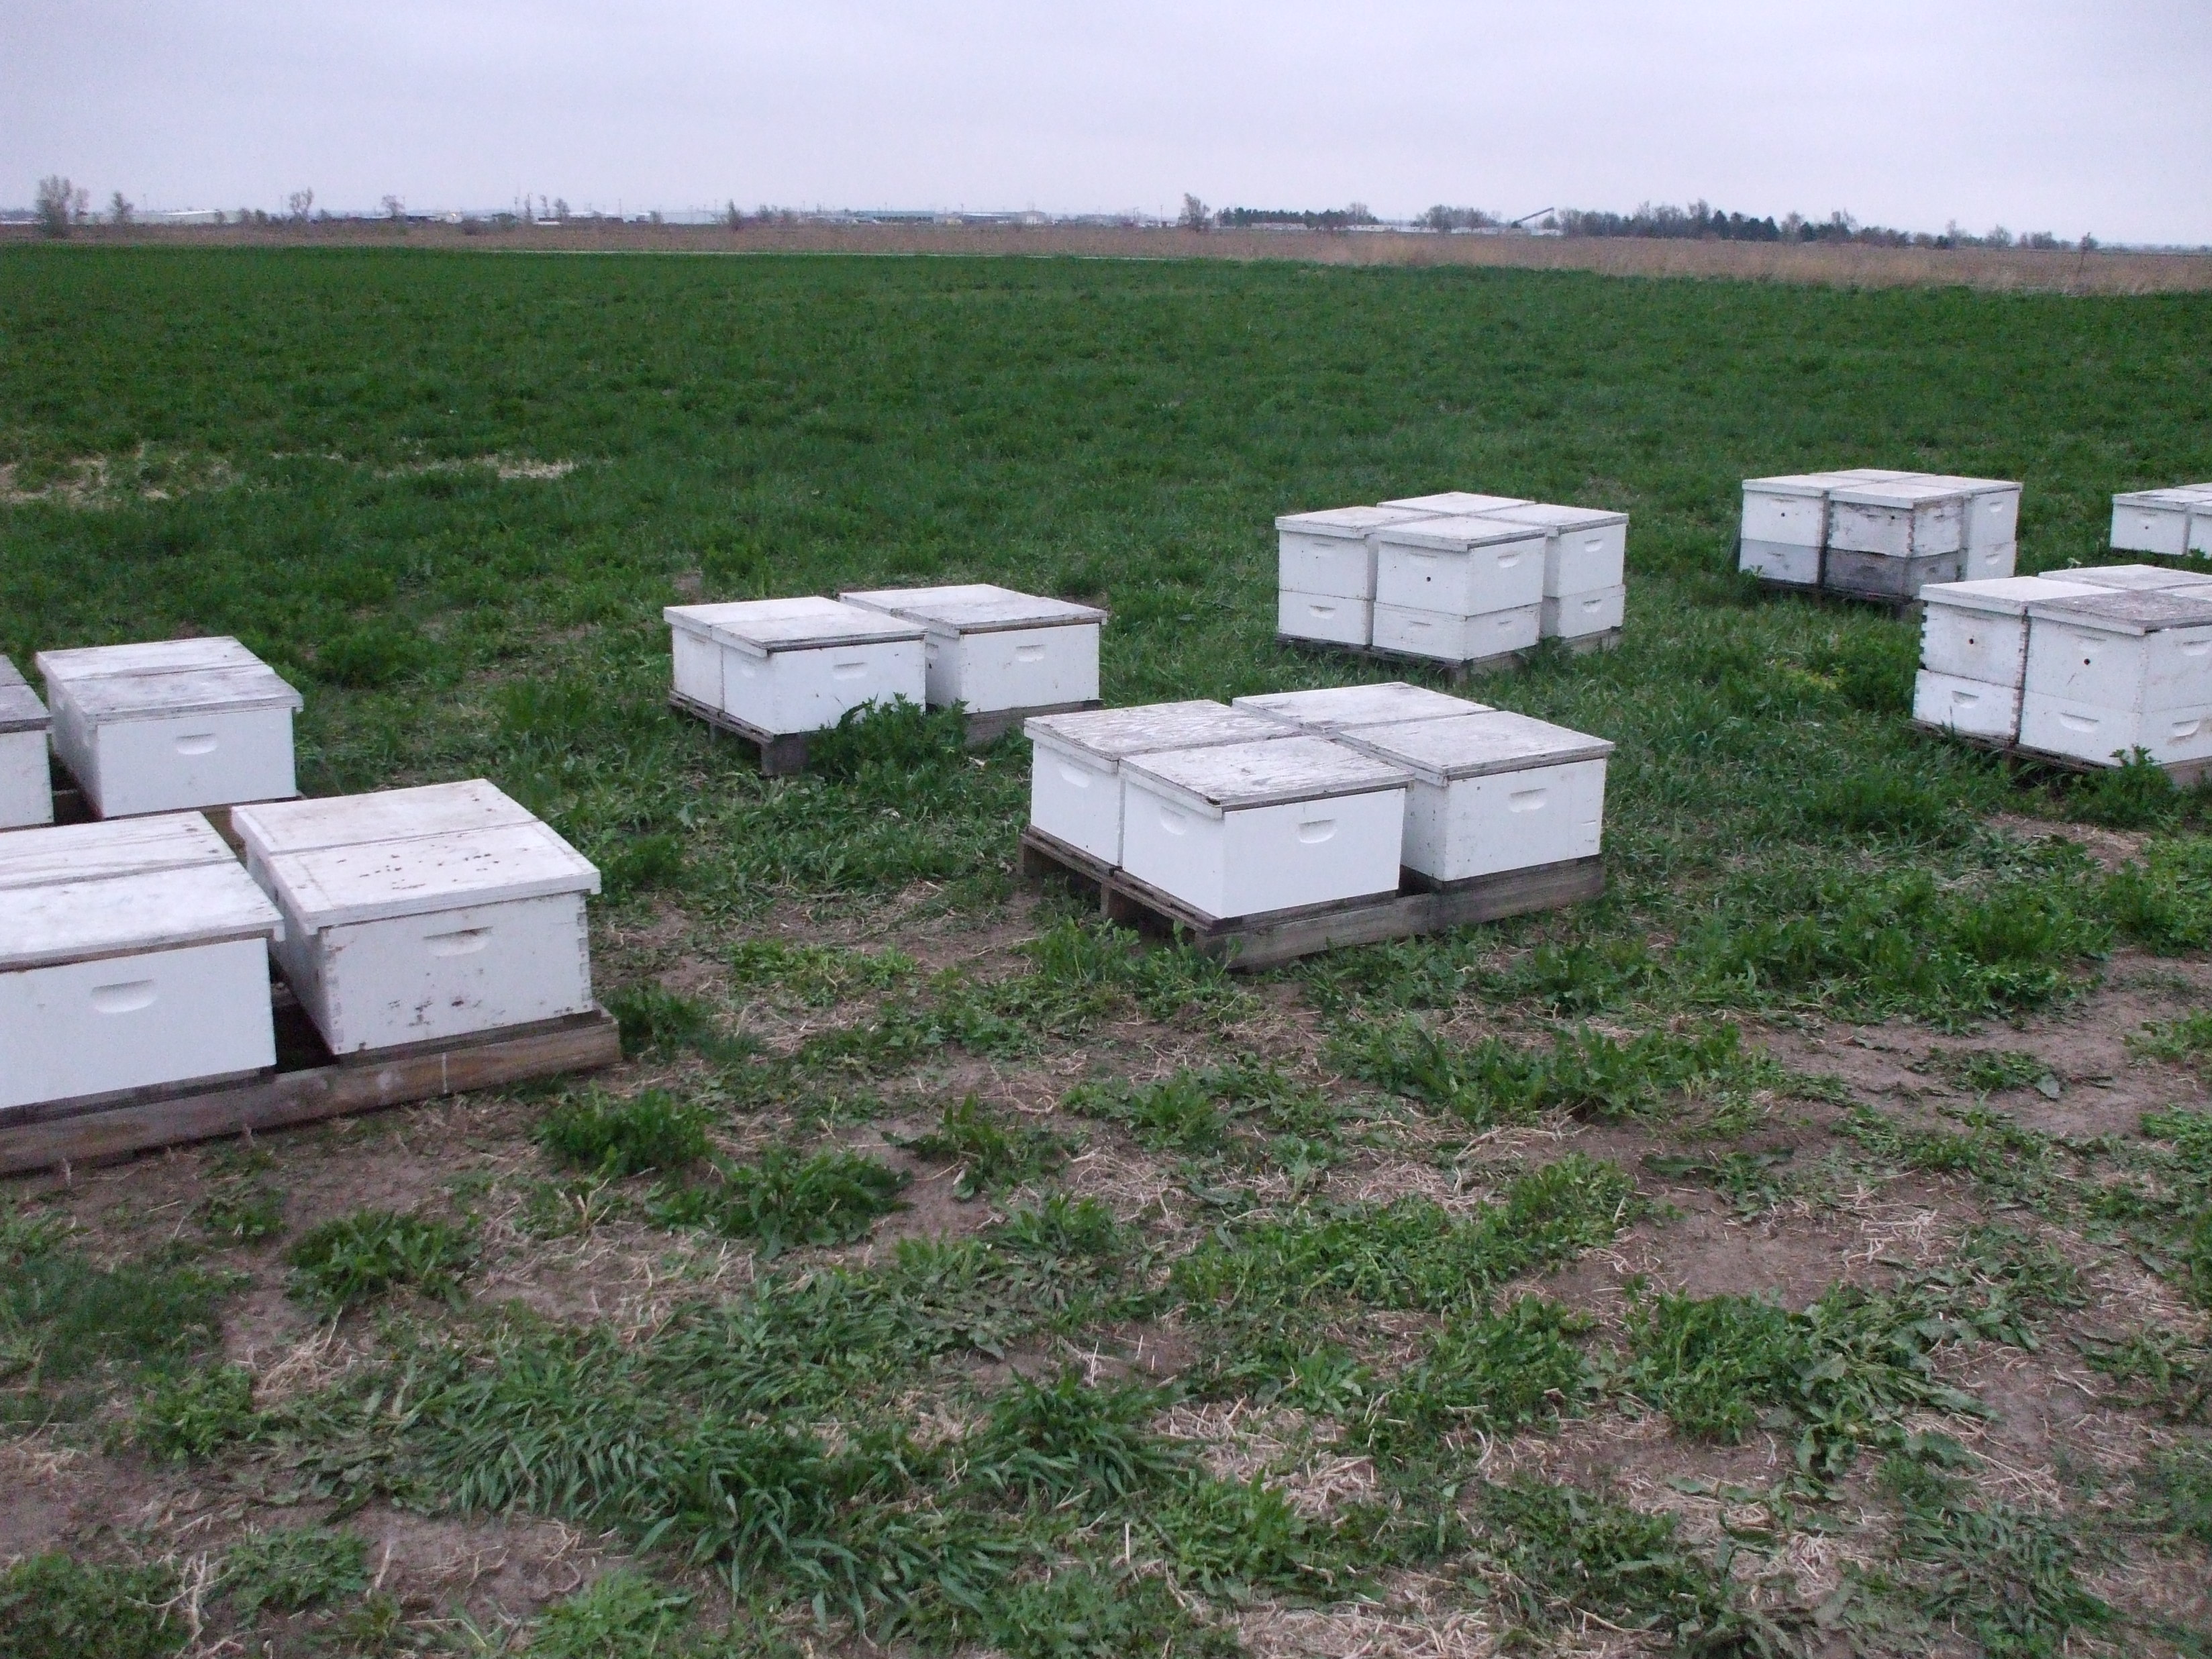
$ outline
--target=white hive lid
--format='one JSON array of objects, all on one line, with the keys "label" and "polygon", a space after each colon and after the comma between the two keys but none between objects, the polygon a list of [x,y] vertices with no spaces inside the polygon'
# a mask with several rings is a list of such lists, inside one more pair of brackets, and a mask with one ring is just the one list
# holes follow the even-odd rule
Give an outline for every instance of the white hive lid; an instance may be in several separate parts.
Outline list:
[{"label": "white hive lid", "polygon": [[536,823],[536,817],[487,781],[479,779],[342,797],[299,799],[233,809],[232,829],[246,848],[262,858],[314,848]]},{"label": "white hive lid", "polygon": [[1530,505],[1524,498],[1510,498],[1464,491],[1449,491],[1384,501],[1381,505],[1386,508],[1411,510],[1431,515],[1455,516],[1483,514],[1506,507]]},{"label": "white hive lid", "polygon": [[1907,476],[1886,481],[1856,482],[1838,485],[1830,491],[1831,500],[1843,504],[1907,508],[1928,503],[1959,499],[1969,492],[1960,489],[1955,483]]},{"label": "white hive lid", "polygon": [[598,870],[549,827],[535,821],[395,839],[313,848],[268,856],[262,866],[295,915],[311,930],[567,893],[597,893],[600,888]]},{"label": "white hive lid", "polygon": [[124,721],[217,712],[238,712],[278,708],[298,711],[304,704],[300,693],[269,667],[256,664],[155,672],[113,674],[64,682],[70,704],[94,722]]},{"label": "white hive lid", "polygon": [[283,918],[200,814],[187,813],[140,819],[26,830],[0,836],[0,970],[12,970],[245,939],[282,939]]},{"label": "white hive lid", "polygon": [[2200,493],[2212,486],[2176,486],[2136,491],[2116,493],[2112,498],[2115,505],[2150,506],[2169,508],[2183,508],[2199,504],[2204,498]]},{"label": "white hive lid", "polygon": [[1408,770],[1431,783],[1601,758],[1613,751],[1613,742],[1509,711],[1494,709],[1449,719],[1364,727],[1342,734],[1345,744]]},{"label": "white hive lid", "polygon": [[263,666],[260,659],[233,637],[216,636],[40,652],[34,658],[36,668],[49,687],[110,677],[149,675]]},{"label": "white hive lid", "polygon": [[1419,509],[1408,510],[1406,503],[1384,505],[1380,507],[1363,505],[1280,515],[1273,520],[1278,532],[1292,532],[1313,536],[1360,540],[1374,529],[1414,517],[1430,516]]},{"label": "white hive lid", "polygon": [[2019,482],[1952,475],[1914,474],[1911,481],[1948,487],[1966,495],[2021,494],[2022,487]]},{"label": "white hive lid", "polygon": [[1820,472],[1798,475],[1782,475],[1742,480],[1742,489],[1746,494],[1811,497],[1822,497],[1833,489],[1867,481],[1850,472]]},{"label": "white hive lid", "polygon": [[1409,519],[1376,532],[1377,542],[1443,551],[1466,551],[1479,547],[1544,539],[1543,526],[1507,522],[1497,518],[1462,514]]},{"label": "white hive lid", "polygon": [[2137,563],[2084,568],[2069,568],[2050,574],[2057,579],[2104,589],[2130,591],[2188,591],[2212,586],[2212,575]]},{"label": "white hive lid", "polygon": [[1520,507],[1499,509],[1480,515],[1510,522],[1542,526],[1552,529],[1568,530],[1625,525],[1630,520],[1628,514],[1615,511],[1542,503],[1531,503]]},{"label": "white hive lid", "polygon": [[1446,718],[1483,711],[1487,706],[1401,681],[1243,696],[1234,699],[1234,707],[1308,732],[1328,732],[1352,727]]},{"label": "white hive lid", "polygon": [[1873,468],[1852,468],[1839,471],[1831,476],[1846,482],[1881,483],[1906,479],[1917,476],[1910,471]]},{"label": "white hive lid", "polygon": [[1285,731],[1279,723],[1207,699],[1177,702],[1034,716],[1024,721],[1024,732],[1030,739],[1062,746],[1105,760],[1116,761],[1131,755],[1222,744],[1267,740],[1281,737]]},{"label": "white hive lid", "polygon": [[0,655],[0,734],[48,730],[51,720],[46,708],[9,659]]},{"label": "white hive lid", "polygon": [[1103,623],[1107,613],[1102,610],[1053,598],[1030,595],[992,584],[964,584],[924,588],[857,591],[840,594],[843,602],[921,623],[932,632],[963,634]]},{"label": "white hive lid", "polygon": [[2139,636],[2172,629],[2212,626],[2212,591],[2203,597],[2182,592],[2148,590],[2108,590],[2038,602],[2030,606],[2030,617],[2101,631]]},{"label": "white hive lid", "polygon": [[1297,735],[1267,741],[1146,754],[1123,762],[1122,775],[1138,778],[1160,793],[1214,817],[1228,811],[1405,787],[1412,781],[1407,773],[1323,737]]},{"label": "white hive lid", "polygon": [[2072,580],[2038,575],[1982,580],[1924,586],[1918,592],[1923,604],[2004,615],[2022,616],[2033,603],[2099,592],[2094,586]]},{"label": "white hive lid", "polygon": [[926,631],[917,623],[835,599],[811,597],[667,607],[663,618],[672,626],[763,656],[784,651],[920,640]]}]

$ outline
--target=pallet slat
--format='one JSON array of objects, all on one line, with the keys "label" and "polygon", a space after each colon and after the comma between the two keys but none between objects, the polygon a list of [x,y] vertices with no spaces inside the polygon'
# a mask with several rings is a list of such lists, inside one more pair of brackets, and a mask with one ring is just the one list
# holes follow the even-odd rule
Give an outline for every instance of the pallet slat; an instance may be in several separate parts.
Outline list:
[{"label": "pallet slat", "polygon": [[[807,763],[809,742],[814,733],[774,735],[678,693],[670,694],[670,707],[698,719],[715,729],[742,739],[759,749],[763,775],[782,776],[803,772]],[[1055,704],[967,714],[964,745],[969,748],[987,747],[1032,716],[1085,711],[1104,707],[1101,700],[1092,699]]]},{"label": "pallet slat", "polygon": [[1625,629],[1618,628],[1570,639],[1546,639],[1534,647],[1463,662],[1455,662],[1370,646],[1358,646],[1277,634],[1277,645],[1320,654],[1352,656],[1368,660],[1424,667],[1440,672],[1451,684],[1462,684],[1472,676],[1524,667],[1534,652],[1557,642],[1574,656],[1616,648],[1621,642]]}]

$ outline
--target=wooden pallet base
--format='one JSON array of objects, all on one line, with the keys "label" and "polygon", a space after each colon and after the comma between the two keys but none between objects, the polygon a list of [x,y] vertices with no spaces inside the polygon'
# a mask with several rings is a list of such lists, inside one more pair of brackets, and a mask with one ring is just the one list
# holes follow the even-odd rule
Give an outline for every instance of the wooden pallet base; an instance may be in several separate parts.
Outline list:
[{"label": "wooden pallet base", "polygon": [[1024,721],[1030,717],[1099,709],[1104,707],[1103,700],[1096,698],[1049,705],[969,714],[966,717],[965,746],[972,749],[987,747],[1010,732],[1018,732]]},{"label": "wooden pallet base", "polygon": [[1580,902],[1601,896],[1604,884],[1601,858],[1593,857],[1448,884],[1434,884],[1408,870],[1398,893],[1226,920],[1214,918],[1032,827],[1020,836],[1020,868],[1026,878],[1060,874],[1098,890],[1103,915],[1116,924],[1177,938],[1233,969],[1260,969],[1331,949],[1413,937]]},{"label": "wooden pallet base", "polygon": [[1370,646],[1362,647],[1278,634],[1275,640],[1279,645],[1316,654],[1347,655],[1374,661],[1418,665],[1440,673],[1449,684],[1462,684],[1476,676],[1523,668],[1541,650],[1554,646],[1563,647],[1572,656],[1616,648],[1623,638],[1623,629],[1615,629],[1570,639],[1552,638],[1540,641],[1539,647],[1459,663]]},{"label": "wooden pallet base", "polygon": [[1850,589],[1785,582],[1765,577],[1755,577],[1756,584],[1764,592],[1792,595],[1820,602],[1837,604],[1850,607],[1880,611],[1896,619],[1915,614],[1921,605],[1918,599],[1862,592]]},{"label": "wooden pallet base", "polygon": [[618,1027],[605,1010],[488,1034],[332,1060],[287,998],[279,1006],[279,1065],[273,1073],[240,1080],[171,1091],[140,1091],[100,1101],[52,1103],[0,1117],[0,1176],[60,1166],[114,1162],[154,1148],[366,1113],[465,1091],[608,1066],[622,1059]]},{"label": "wooden pallet base", "polygon": [[[670,707],[702,720],[715,730],[739,738],[759,750],[761,772],[767,776],[791,775],[806,769],[810,739],[817,733],[773,734],[680,694],[671,693]],[[966,717],[965,747],[982,748],[1019,727],[1030,716],[1102,708],[1102,700],[1091,699],[1049,705],[970,714]]]},{"label": "wooden pallet base", "polygon": [[[2086,761],[2079,757],[2033,749],[2013,741],[1960,733],[1949,727],[1917,720],[1911,723],[1923,732],[2004,757],[2016,767],[2034,767],[2082,775],[2114,770],[2115,767]],[[2191,788],[2212,775],[2212,759],[2171,763],[2161,767],[2177,788]]]}]

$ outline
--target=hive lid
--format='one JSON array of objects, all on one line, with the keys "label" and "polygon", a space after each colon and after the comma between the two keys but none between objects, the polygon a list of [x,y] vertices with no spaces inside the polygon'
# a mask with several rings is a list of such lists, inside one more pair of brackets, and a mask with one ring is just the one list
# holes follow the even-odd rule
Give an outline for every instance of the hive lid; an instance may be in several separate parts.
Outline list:
[{"label": "hive lid", "polygon": [[2116,493],[2112,498],[2116,506],[2151,506],[2172,509],[2184,509],[2203,503],[2212,485],[2166,487],[2138,491]]},{"label": "hive lid", "polygon": [[1948,487],[1965,495],[2021,494],[2023,488],[2019,482],[1952,475],[1914,474],[1911,481]]},{"label": "hive lid", "polygon": [[1356,506],[1281,515],[1273,521],[1278,531],[1359,540],[1376,528],[1414,517],[1431,516],[1428,513],[1404,503],[1386,503],[1382,506]]},{"label": "hive lid", "polygon": [[263,858],[316,848],[398,840],[481,829],[535,823],[535,816],[484,779],[477,779],[343,797],[301,799],[234,808],[232,829],[249,851]]},{"label": "hive lid", "polygon": [[1966,493],[1952,483],[1929,481],[1917,477],[1909,476],[1885,481],[1851,483],[1837,486],[1829,492],[1832,501],[1841,504],[1905,508],[1960,499]]},{"label": "hive lid", "polygon": [[1525,541],[1542,541],[1541,526],[1507,522],[1497,518],[1461,514],[1410,519],[1377,530],[1375,536],[1378,542],[1445,551],[1466,551],[1478,547],[1504,544]]},{"label": "hive lid", "polygon": [[0,655],[0,734],[47,730],[51,722],[47,709],[10,660]]},{"label": "hive lid", "polygon": [[1923,604],[2020,617],[2036,601],[2095,592],[2100,590],[2082,582],[2039,575],[1990,579],[1923,586],[1918,594]]},{"label": "hive lid", "polygon": [[2135,591],[2188,591],[2212,586],[2212,574],[2137,563],[2084,568],[2069,568],[2050,573],[2055,579],[2104,589]]},{"label": "hive lid", "polygon": [[1413,510],[1425,514],[1456,516],[1483,514],[1503,508],[1530,505],[1524,498],[1510,498],[1464,491],[1449,491],[1425,495],[1387,501],[1381,504],[1383,508]]},{"label": "hive lid", "polygon": [[1486,709],[1487,706],[1401,681],[1242,696],[1234,700],[1234,706],[1305,731],[1327,732],[1353,727],[1458,716]]},{"label": "hive lid", "polygon": [[1430,783],[1604,758],[1616,747],[1609,741],[1506,710],[1492,709],[1449,719],[1359,728],[1341,736],[1345,744],[1388,763],[1401,766]]},{"label": "hive lid", "polygon": [[1781,475],[1742,480],[1744,493],[1820,498],[1834,489],[1853,484],[1883,482],[1905,475],[1875,472],[1869,469],[1791,475]]},{"label": "hive lid", "polygon": [[1023,729],[1030,740],[1061,745],[1104,760],[1115,761],[1130,755],[1221,744],[1263,740],[1282,737],[1285,729],[1275,721],[1208,699],[1030,717]]},{"label": "hive lid", "polygon": [[1911,471],[1874,468],[1853,468],[1840,470],[1831,476],[1847,482],[1881,483],[1906,479],[1917,476]]},{"label": "hive lid", "polygon": [[1411,781],[1407,773],[1322,737],[1297,735],[1261,742],[1151,753],[1124,761],[1122,776],[1139,779],[1160,793],[1216,817],[1227,811],[1406,787]]},{"label": "hive lid", "polygon": [[2030,617],[2101,631],[2141,635],[2174,629],[2212,626],[2212,592],[2203,597],[2178,592],[2151,590],[2109,590],[2033,603],[2029,609]]},{"label": "hive lid", "polygon": [[199,813],[28,830],[0,836],[0,970],[13,970],[245,939],[282,939],[283,918]]},{"label": "hive lid", "polygon": [[1557,530],[1584,529],[1628,524],[1630,515],[1621,512],[1546,503],[1531,503],[1522,506],[1499,509],[1480,515],[1508,522],[1537,525]]},{"label": "hive lid", "polygon": [[667,607],[663,618],[673,627],[708,636],[758,656],[785,651],[921,640],[926,631],[918,624],[836,599],[811,597]]},{"label": "hive lid", "polygon": [[239,712],[279,708],[298,712],[304,704],[300,693],[265,665],[253,664],[167,672],[107,675],[64,682],[70,706],[94,722],[123,721],[216,712]]},{"label": "hive lid", "polygon": [[534,821],[401,839],[313,848],[269,856],[262,866],[295,915],[311,930],[567,893],[598,893],[599,871],[548,826]]},{"label": "hive lid", "polygon": [[1054,598],[1030,595],[991,584],[965,584],[923,588],[854,591],[840,594],[842,602],[920,623],[933,632],[960,634],[994,632],[1042,627],[1102,623],[1108,614],[1103,610]]},{"label": "hive lid", "polygon": [[215,636],[40,652],[34,658],[35,667],[50,687],[116,676],[151,675],[263,666],[260,659],[233,637]]}]

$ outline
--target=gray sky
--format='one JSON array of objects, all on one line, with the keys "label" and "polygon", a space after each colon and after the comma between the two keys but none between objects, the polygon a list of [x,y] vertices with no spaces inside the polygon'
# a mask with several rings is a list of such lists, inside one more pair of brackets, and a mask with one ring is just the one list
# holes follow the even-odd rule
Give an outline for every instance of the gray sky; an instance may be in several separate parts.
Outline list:
[{"label": "gray sky", "polygon": [[1156,210],[1192,190],[1215,205],[1321,207],[1357,199],[1392,217],[1443,201],[1519,214],[1551,205],[1616,208],[1697,198],[1751,214],[1832,211],[1912,228],[2007,227],[2116,240],[2212,243],[2212,4],[2204,0],[1808,0],[1805,3],[1443,0],[1175,0],[1058,6],[1000,0],[821,0],[780,6],[738,0],[8,0],[0,8],[0,201],[26,204],[45,173],[159,206],[271,207],[303,185],[328,207],[371,207],[389,192],[416,209],[502,205],[524,191],[612,210],[744,204]]}]

